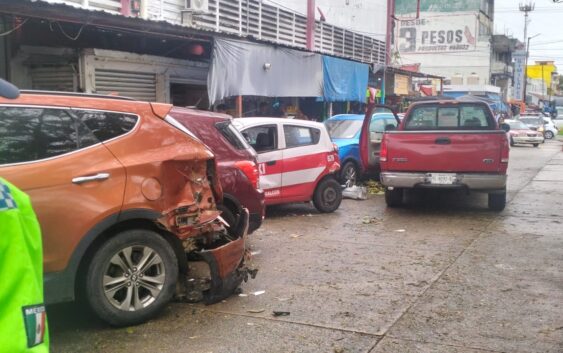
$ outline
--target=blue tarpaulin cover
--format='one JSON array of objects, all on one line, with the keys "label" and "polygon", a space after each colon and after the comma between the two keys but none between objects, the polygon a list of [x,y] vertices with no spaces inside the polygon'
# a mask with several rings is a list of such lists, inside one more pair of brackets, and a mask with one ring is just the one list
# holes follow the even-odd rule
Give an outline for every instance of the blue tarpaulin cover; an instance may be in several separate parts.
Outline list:
[{"label": "blue tarpaulin cover", "polygon": [[333,102],[336,101],[355,101],[364,102],[368,83],[369,68],[367,64],[364,64],[342,59],[327,56],[323,56],[323,97],[325,101]]}]

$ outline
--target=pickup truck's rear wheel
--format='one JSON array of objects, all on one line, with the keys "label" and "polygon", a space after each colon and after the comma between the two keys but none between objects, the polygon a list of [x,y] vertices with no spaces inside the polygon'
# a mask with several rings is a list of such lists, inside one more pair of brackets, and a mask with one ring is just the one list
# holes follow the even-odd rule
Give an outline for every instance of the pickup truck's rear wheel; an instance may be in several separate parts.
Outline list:
[{"label": "pickup truck's rear wheel", "polygon": [[178,261],[174,251],[169,243],[161,236],[154,231],[139,229],[121,232],[102,244],[93,257],[86,273],[85,290],[86,298],[93,311],[103,320],[114,326],[122,326],[139,324],[154,316],[172,297],[174,293],[178,275]]},{"label": "pickup truck's rear wheel", "polygon": [[340,184],[334,179],[329,177],[329,178],[323,180],[318,184],[314,194],[313,201],[314,205],[319,212],[326,213],[334,212],[340,206],[342,199],[342,192]]},{"label": "pickup truck's rear wheel", "polygon": [[385,191],[385,200],[388,207],[399,207],[402,205],[403,201],[403,189],[399,188],[394,188],[393,190],[387,189]]},{"label": "pickup truck's rear wheel", "polygon": [[533,146],[533,147],[537,147],[540,145],[538,143],[534,143]]},{"label": "pickup truck's rear wheel", "polygon": [[548,130],[549,131],[545,131],[544,135],[545,139],[552,139],[554,137],[554,133],[553,132]]},{"label": "pickup truck's rear wheel", "polygon": [[515,144],[515,143],[512,137],[510,137],[510,146],[514,146]]},{"label": "pickup truck's rear wheel", "polygon": [[497,211],[503,211],[506,205],[506,191],[501,192],[503,193],[489,193],[488,196],[488,206],[490,210]]}]

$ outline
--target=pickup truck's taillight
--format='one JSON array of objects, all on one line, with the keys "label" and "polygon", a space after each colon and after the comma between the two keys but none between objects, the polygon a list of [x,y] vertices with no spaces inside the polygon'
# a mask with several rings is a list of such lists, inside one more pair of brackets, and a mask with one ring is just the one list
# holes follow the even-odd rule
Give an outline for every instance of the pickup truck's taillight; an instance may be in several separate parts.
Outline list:
[{"label": "pickup truck's taillight", "polygon": [[386,135],[384,133],[383,135],[380,146],[380,162],[387,162],[387,156],[388,152],[387,147]]},{"label": "pickup truck's taillight", "polygon": [[235,161],[235,166],[242,171],[249,180],[255,189],[259,189],[260,188],[260,184],[259,179],[260,179],[258,166],[255,162],[251,161],[237,161],[236,163]]},{"label": "pickup truck's taillight", "polygon": [[500,168],[502,172],[506,172],[508,166],[509,158],[509,151],[510,149],[508,139],[506,136],[503,140],[502,147],[500,164]]}]

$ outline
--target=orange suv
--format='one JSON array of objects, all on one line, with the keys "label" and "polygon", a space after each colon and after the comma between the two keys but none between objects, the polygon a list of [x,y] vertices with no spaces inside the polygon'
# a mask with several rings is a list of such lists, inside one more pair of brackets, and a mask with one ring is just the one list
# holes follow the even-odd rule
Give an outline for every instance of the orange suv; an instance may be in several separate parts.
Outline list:
[{"label": "orange suv", "polygon": [[43,92],[23,92],[19,98],[12,100],[0,98],[0,175],[29,194],[42,228],[44,251],[45,295],[48,303],[69,301],[82,293],[97,316],[113,325],[131,325],[147,320],[166,304],[174,294],[210,303],[227,297],[242,281],[255,272],[246,267],[245,237],[248,225],[248,211],[235,232],[226,232],[216,202],[221,200],[221,190],[215,174],[215,163],[212,153],[184,127],[168,117],[172,105],[142,102],[119,97]]}]

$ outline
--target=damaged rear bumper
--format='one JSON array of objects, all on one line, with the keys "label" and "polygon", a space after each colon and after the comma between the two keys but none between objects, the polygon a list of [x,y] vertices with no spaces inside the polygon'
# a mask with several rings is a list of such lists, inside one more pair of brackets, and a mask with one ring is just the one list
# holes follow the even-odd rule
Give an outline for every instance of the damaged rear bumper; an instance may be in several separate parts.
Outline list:
[{"label": "damaged rear bumper", "polygon": [[236,237],[230,238],[228,242],[215,248],[194,251],[191,253],[206,264],[206,274],[202,276],[199,272],[190,270],[185,281],[184,295],[180,294],[180,297],[184,297],[190,302],[203,300],[205,304],[210,304],[215,303],[224,299],[231,295],[242,282],[255,277],[257,270],[249,267],[250,253],[246,248],[246,238],[249,226],[249,217],[248,210],[243,209],[241,219],[234,233]]}]

